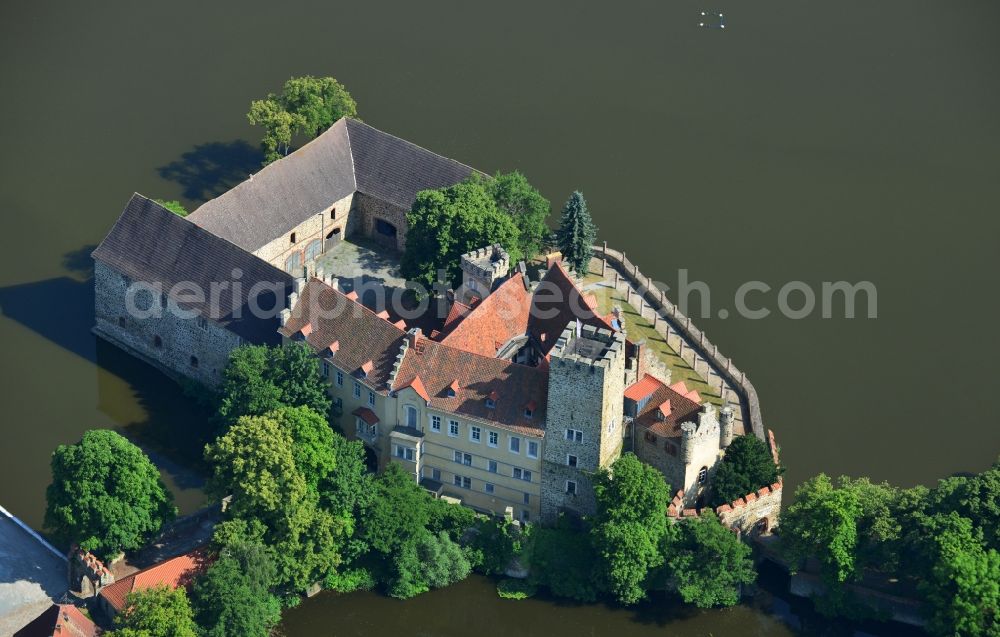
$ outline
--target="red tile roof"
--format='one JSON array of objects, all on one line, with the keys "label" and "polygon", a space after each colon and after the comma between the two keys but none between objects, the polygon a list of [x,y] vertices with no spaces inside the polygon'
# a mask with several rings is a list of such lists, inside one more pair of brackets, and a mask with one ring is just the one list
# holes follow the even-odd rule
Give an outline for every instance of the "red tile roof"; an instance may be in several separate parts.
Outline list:
[{"label": "red tile roof", "polygon": [[627,388],[624,393],[625,398],[638,402],[654,393],[658,389],[664,385],[653,376],[646,374],[643,378],[634,383]]},{"label": "red tile roof", "polygon": [[[522,434],[542,437],[549,374],[543,369],[521,365],[505,360],[464,351],[421,337],[419,345],[407,349],[396,378],[396,387],[409,386],[418,375],[426,391],[432,408],[490,421]],[[524,417],[523,406],[531,400],[540,406],[533,418]],[[487,407],[486,398],[492,395],[496,396],[494,408]],[[456,381],[459,385],[454,396],[449,396],[449,389]]]},{"label": "red tile roof", "polygon": [[34,620],[14,634],[14,637],[95,637],[98,633],[97,626],[72,604],[53,604]]},{"label": "red tile roof", "polygon": [[177,587],[190,585],[194,578],[208,567],[205,556],[200,550],[171,558],[148,568],[125,577],[101,589],[100,594],[116,611],[121,612],[126,606],[126,598],[130,593],[164,585],[172,589]]},{"label": "red tile roof", "polygon": [[372,425],[378,423],[379,419],[375,413],[370,409],[366,407],[357,407],[351,414],[362,418],[367,424]]},{"label": "red tile roof", "polygon": [[415,375],[408,383],[399,387],[398,391],[407,388],[412,388],[425,402],[430,402],[430,398],[419,375]]},{"label": "red tile roof", "polygon": [[446,345],[485,356],[495,356],[499,347],[512,338],[526,333],[531,305],[531,295],[525,288],[522,274],[517,273],[497,287],[497,289],[472,309],[455,326],[451,311],[445,325],[451,319],[454,326],[441,341]]},{"label": "red tile roof", "polygon": [[[689,392],[681,381],[669,387],[657,379],[647,374],[639,381],[631,386],[627,392],[641,385],[642,391],[636,390],[633,394],[643,394],[637,401],[647,396],[651,396],[633,423],[641,430],[647,430],[662,437],[681,437],[680,423],[695,421],[701,408],[700,404],[674,388],[679,386],[688,394],[697,392]],[[652,392],[646,392],[649,387],[655,388]]]},{"label": "red tile roof", "polygon": [[304,341],[319,353],[334,341],[340,345],[330,361],[337,367],[351,374],[371,362],[371,367],[365,380],[380,391],[384,391],[405,332],[392,324],[376,316],[374,312],[342,293],[315,278],[306,284],[286,325],[278,331],[289,338],[307,323],[313,324],[313,330]]},{"label": "red tile roof", "polygon": [[671,389],[692,401],[698,403],[702,402],[700,396],[696,390],[688,390],[688,389],[683,381],[678,381],[670,386]]}]

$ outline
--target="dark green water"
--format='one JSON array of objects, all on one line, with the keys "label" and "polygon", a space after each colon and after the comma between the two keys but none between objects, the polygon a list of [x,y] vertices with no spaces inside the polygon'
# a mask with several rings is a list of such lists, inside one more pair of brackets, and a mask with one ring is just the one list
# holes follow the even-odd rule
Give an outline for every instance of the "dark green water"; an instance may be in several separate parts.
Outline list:
[{"label": "dark green water", "polygon": [[[0,503],[36,526],[42,519],[49,453],[92,427],[121,427],[153,449],[186,510],[199,504],[198,479],[171,462],[191,456],[198,417],[164,378],[91,337],[92,309],[85,257],[108,230],[132,191],[196,203],[255,168],[240,140],[257,140],[244,118],[247,104],[294,74],[332,74],[348,85],[368,123],[485,170],[521,168],[558,206],[575,187],[584,190],[604,238],[627,253],[647,274],[674,285],[679,267],[712,286],[713,308],[729,307],[736,286],[756,278],[777,289],[787,281],[871,280],[879,288],[877,320],[702,319],[697,322],[756,382],[768,426],[776,430],[792,486],[816,472],[864,474],[910,486],[956,472],[981,470],[1000,453],[1000,429],[991,401],[996,387],[1000,178],[1000,6],[994,0],[845,2],[790,1],[503,3],[435,2],[297,3],[35,3],[6,1],[0,9],[0,215],[0,331],[3,402]],[[560,632],[642,635],[664,628],[626,611],[501,602],[479,582],[403,604],[368,596],[311,600],[288,618],[288,634],[307,634],[309,626],[334,626],[337,633],[465,634],[475,624],[484,634]],[[670,619],[668,627],[682,634],[782,634],[771,618],[743,608]],[[696,28],[705,8],[726,13],[726,30]]]}]

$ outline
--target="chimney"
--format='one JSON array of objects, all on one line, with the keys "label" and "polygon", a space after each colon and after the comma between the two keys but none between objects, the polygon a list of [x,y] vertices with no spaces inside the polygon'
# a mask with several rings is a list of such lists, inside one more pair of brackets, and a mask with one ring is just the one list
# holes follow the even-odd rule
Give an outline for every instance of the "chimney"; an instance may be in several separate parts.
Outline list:
[{"label": "chimney", "polygon": [[306,280],[304,277],[294,278],[293,289],[295,293],[301,293],[304,286],[305,288]]},{"label": "chimney", "polygon": [[409,347],[415,347],[417,343],[421,336],[421,328],[415,327],[411,329],[406,333],[407,343]]},{"label": "chimney", "polygon": [[291,315],[291,310],[286,308],[281,310],[279,314],[280,323],[281,327],[286,325]]}]

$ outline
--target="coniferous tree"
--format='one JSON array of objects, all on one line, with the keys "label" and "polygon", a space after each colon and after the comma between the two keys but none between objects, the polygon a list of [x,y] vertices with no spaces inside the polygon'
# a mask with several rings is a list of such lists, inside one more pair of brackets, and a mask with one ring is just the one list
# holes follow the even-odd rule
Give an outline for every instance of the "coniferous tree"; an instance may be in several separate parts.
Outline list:
[{"label": "coniferous tree", "polygon": [[558,245],[566,262],[580,275],[586,275],[589,270],[589,263],[593,252],[592,247],[597,235],[597,229],[592,220],[582,193],[578,191],[574,191],[563,208],[561,218],[560,227],[556,234]]}]

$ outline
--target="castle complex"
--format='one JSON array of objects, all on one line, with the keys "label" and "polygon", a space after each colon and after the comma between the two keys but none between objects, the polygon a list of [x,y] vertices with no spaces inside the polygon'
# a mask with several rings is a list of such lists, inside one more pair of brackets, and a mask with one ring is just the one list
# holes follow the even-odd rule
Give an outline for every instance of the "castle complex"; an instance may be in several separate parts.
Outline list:
[{"label": "castle complex", "polygon": [[[95,251],[96,333],[173,375],[218,385],[230,351],[244,343],[300,342],[313,349],[333,400],[335,417],[347,436],[362,441],[379,468],[397,462],[428,491],[488,513],[513,515],[523,521],[553,521],[559,514],[584,515],[594,512],[593,476],[629,449],[662,472],[677,494],[670,513],[678,516],[701,503],[714,471],[735,435],[762,435],[744,424],[745,401],[727,402],[713,404],[657,363],[644,342],[631,340],[619,311],[602,315],[596,298],[554,257],[532,274],[524,264],[512,264],[503,246],[485,246],[461,257],[462,286],[448,295],[448,315],[433,323],[395,318],[384,309],[366,305],[354,290],[343,289],[319,261],[345,237],[363,236],[393,252],[406,248],[406,215],[418,191],[455,184],[478,171],[346,118],[302,148],[182,218],[135,194],[108,236]],[[780,507],[780,483],[762,520],[746,498],[733,525],[747,531],[772,527]]]}]

